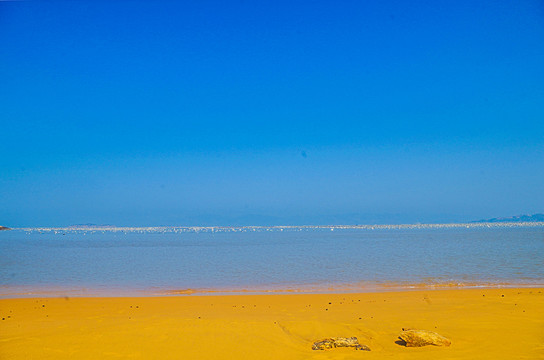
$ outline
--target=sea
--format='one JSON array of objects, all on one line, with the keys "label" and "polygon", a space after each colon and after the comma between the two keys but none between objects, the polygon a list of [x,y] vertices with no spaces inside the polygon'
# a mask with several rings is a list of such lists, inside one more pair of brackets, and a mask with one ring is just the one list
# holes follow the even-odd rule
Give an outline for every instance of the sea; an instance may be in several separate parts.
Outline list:
[{"label": "sea", "polygon": [[460,287],[542,286],[544,282],[544,223],[531,224],[465,224],[421,225],[264,227],[157,227],[148,228],[84,227],[17,229],[0,232],[0,297],[42,296],[104,296],[290,292],[331,292]]}]

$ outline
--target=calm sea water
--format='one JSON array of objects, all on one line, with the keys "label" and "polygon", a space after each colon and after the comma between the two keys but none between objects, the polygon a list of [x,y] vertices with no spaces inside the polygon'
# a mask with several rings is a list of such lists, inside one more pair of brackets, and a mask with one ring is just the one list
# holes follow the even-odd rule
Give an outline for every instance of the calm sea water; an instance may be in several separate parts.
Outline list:
[{"label": "calm sea water", "polygon": [[265,289],[336,285],[401,284],[435,283],[488,284],[509,283],[544,284],[544,227],[522,228],[487,228],[356,230],[293,229],[284,231],[202,232],[163,233],[157,232],[45,232],[5,231],[0,233],[0,268],[1,292],[18,287],[29,289],[47,287],[99,289],[233,289],[252,288]]}]

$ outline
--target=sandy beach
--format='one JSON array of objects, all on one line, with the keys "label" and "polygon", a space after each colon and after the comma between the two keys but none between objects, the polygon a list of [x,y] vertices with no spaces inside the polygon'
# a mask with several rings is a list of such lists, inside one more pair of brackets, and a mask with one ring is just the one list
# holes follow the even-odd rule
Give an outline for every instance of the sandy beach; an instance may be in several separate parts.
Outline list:
[{"label": "sandy beach", "polygon": [[[184,296],[144,297],[76,297],[0,299],[0,358],[5,359],[234,359],[356,359],[362,358],[389,359],[544,359],[544,288],[505,289],[473,289],[433,290],[369,293],[323,294]],[[450,347],[427,346],[419,348],[408,348],[397,343],[402,328],[432,330],[452,340]],[[356,336],[360,343],[370,347],[370,352],[341,348],[323,351],[311,350],[313,342],[328,337],[347,337]]]}]

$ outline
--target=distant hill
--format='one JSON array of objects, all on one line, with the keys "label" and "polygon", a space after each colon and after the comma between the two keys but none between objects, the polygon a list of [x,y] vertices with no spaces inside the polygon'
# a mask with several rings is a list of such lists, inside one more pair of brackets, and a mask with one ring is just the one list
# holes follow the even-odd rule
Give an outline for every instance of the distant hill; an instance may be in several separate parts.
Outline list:
[{"label": "distant hill", "polygon": [[503,222],[544,222],[544,214],[536,214],[532,215],[521,215],[509,217],[502,217],[482,220],[474,221],[475,222],[488,222],[492,223]]},{"label": "distant hill", "polygon": [[12,230],[8,227],[0,226],[0,230]]}]

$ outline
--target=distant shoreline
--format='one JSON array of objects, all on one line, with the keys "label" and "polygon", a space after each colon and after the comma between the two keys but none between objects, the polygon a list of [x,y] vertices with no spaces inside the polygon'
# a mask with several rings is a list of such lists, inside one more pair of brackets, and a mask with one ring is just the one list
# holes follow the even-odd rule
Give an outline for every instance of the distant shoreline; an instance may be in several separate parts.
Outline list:
[{"label": "distant shoreline", "polygon": [[264,231],[307,230],[315,229],[326,230],[377,230],[400,229],[437,229],[460,228],[507,228],[530,227],[544,227],[544,222],[471,222],[469,223],[452,223],[430,224],[380,224],[372,225],[307,225],[295,226],[291,225],[285,226],[278,225],[276,226],[151,226],[147,227],[141,226],[79,226],[57,227],[29,227],[13,228],[10,230],[15,230],[31,232],[56,232],[79,231],[96,231],[127,232],[214,232],[229,231],[233,232],[240,231]]}]

